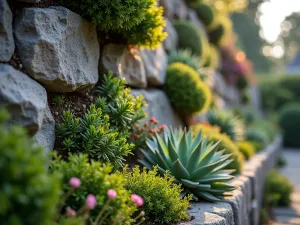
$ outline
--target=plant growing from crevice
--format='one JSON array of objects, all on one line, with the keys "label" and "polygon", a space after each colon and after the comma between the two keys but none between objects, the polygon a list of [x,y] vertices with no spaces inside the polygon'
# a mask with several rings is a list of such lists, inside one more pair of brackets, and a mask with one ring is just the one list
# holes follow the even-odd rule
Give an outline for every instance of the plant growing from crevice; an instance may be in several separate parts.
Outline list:
[{"label": "plant growing from crevice", "polygon": [[178,49],[180,50],[175,50],[171,51],[169,56],[168,59],[168,63],[171,64],[177,62],[179,62],[187,65],[191,67],[196,71],[199,71],[203,66],[200,57],[197,56],[193,54],[191,50],[187,49]]},{"label": "plant growing from crevice", "polygon": [[225,150],[218,151],[219,142],[213,145],[208,143],[207,139],[202,137],[201,131],[194,137],[192,131],[173,130],[165,129],[162,137],[157,134],[152,139],[147,141],[148,149],[142,151],[144,159],[138,161],[149,169],[151,169],[153,165],[158,165],[159,173],[166,174],[169,170],[169,174],[174,177],[175,182],[181,183],[184,190],[184,194],[193,194],[193,198],[196,200],[203,199],[209,201],[220,201],[223,197],[224,193],[236,189],[226,182],[234,178],[230,175],[234,170],[224,170],[232,161],[231,159],[231,154],[224,155]]}]

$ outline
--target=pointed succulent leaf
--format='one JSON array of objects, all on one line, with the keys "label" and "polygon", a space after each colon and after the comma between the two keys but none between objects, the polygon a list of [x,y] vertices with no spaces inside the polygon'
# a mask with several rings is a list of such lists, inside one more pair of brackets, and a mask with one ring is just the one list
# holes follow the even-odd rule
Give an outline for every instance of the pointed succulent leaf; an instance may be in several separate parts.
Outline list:
[{"label": "pointed succulent leaf", "polygon": [[186,166],[188,161],[188,148],[187,137],[186,132],[184,132],[181,139],[179,144],[178,151],[179,158],[183,165]]},{"label": "pointed succulent leaf", "polygon": [[142,150],[140,150],[145,158],[149,163],[153,165],[157,164],[157,159],[155,154],[152,154],[146,151],[141,149]]},{"label": "pointed succulent leaf", "polygon": [[150,170],[152,170],[153,165],[144,160],[138,160],[139,163],[145,167]]},{"label": "pointed succulent leaf", "polygon": [[229,159],[231,160],[228,160],[224,162],[220,165],[213,169],[212,172],[213,173],[222,169],[229,165],[229,164],[233,162],[233,159]]},{"label": "pointed succulent leaf", "polygon": [[202,184],[203,183],[207,183],[220,182],[229,181],[233,179],[234,177],[235,176],[227,175],[211,175],[213,176],[208,176],[200,179],[196,181],[198,181]]},{"label": "pointed succulent leaf", "polygon": [[193,140],[193,142],[191,148],[191,149],[195,149],[197,147],[201,144],[202,136],[202,131],[200,131],[200,133],[199,131]]},{"label": "pointed succulent leaf", "polygon": [[176,149],[174,145],[170,140],[168,143],[169,156],[172,162],[176,161],[179,157],[178,156],[177,151],[176,153]]},{"label": "pointed succulent leaf", "polygon": [[156,156],[158,160],[158,165],[159,165],[163,168],[167,170],[170,170],[170,166],[172,166],[168,164],[168,163],[164,158],[158,151],[156,154]]},{"label": "pointed succulent leaf", "polygon": [[236,189],[235,186],[225,183],[219,182],[215,182],[217,183],[213,183],[211,186],[212,189],[222,190],[227,191],[231,191]]},{"label": "pointed succulent leaf", "polygon": [[196,188],[199,184],[199,182],[195,182],[190,180],[184,179],[180,179],[180,181],[185,187],[190,188]]},{"label": "pointed succulent leaf", "polygon": [[216,143],[205,151],[206,152],[202,154],[200,159],[199,166],[200,168],[203,165],[205,165],[209,163],[210,163],[211,160],[214,156],[217,150],[220,143],[220,141]]},{"label": "pointed succulent leaf", "polygon": [[198,186],[196,188],[197,191],[206,191],[210,189],[211,187],[211,185],[207,184],[198,184]]},{"label": "pointed succulent leaf", "polygon": [[193,194],[194,194],[203,199],[211,202],[217,202],[221,200],[208,192],[204,191],[200,191],[192,190]]},{"label": "pointed succulent leaf", "polygon": [[195,148],[190,155],[189,159],[188,160],[187,167],[188,171],[192,172],[193,171],[196,169],[198,164],[201,153],[201,149],[199,145],[198,147],[195,147]]},{"label": "pointed succulent leaf", "polygon": [[171,170],[171,173],[174,177],[178,179],[182,179],[189,178],[190,176],[189,172],[186,169],[183,165],[179,160],[179,159],[175,161],[172,166],[170,172]]}]

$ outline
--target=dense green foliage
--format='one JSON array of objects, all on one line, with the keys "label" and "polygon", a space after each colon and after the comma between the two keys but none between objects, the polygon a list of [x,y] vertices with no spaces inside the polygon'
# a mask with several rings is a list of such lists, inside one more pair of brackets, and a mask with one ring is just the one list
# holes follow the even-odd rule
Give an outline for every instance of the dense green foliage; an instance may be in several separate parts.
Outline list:
[{"label": "dense green foliage", "polygon": [[9,127],[4,122],[6,114],[0,110],[0,197],[1,201],[0,212],[0,218],[1,224],[10,225],[52,225],[56,214],[56,206],[58,203],[60,195],[60,182],[56,174],[50,175],[45,166],[48,162],[48,159],[45,155],[42,148],[35,145],[31,139],[27,137],[24,130],[18,127]]},{"label": "dense green foliage", "polygon": [[300,104],[298,103],[292,103],[287,105],[282,108],[279,114],[279,124],[283,134],[284,139],[284,143],[286,146],[295,147],[300,147],[300,141],[298,133],[299,132],[300,122]]},{"label": "dense green foliage", "polygon": [[133,221],[131,217],[136,210],[135,205],[131,203],[129,192],[125,188],[125,178],[120,174],[111,174],[113,167],[108,164],[102,164],[96,161],[89,161],[88,156],[83,154],[75,155],[70,154],[68,161],[63,161],[58,157],[52,162],[50,167],[52,171],[59,172],[62,176],[64,185],[63,188],[64,193],[68,193],[71,187],[67,184],[71,177],[78,177],[81,181],[80,188],[73,192],[64,205],[69,206],[75,210],[79,210],[85,203],[86,196],[89,194],[95,194],[97,201],[97,205],[95,209],[90,212],[91,218],[95,219],[104,205],[107,201],[107,191],[110,189],[114,189],[117,193],[117,197],[109,202],[109,207],[105,207],[105,216],[104,224],[112,224],[113,219],[118,218],[123,218],[115,224],[122,225],[129,224]]},{"label": "dense green foliage", "polygon": [[129,95],[130,90],[125,88],[125,80],[120,80],[109,75],[110,76],[105,77],[103,83],[98,90],[101,95],[96,101],[96,103],[91,105],[89,109],[82,118],[77,118],[70,110],[63,113],[62,123],[58,125],[57,133],[63,149],[67,151],[87,153],[89,157],[104,162],[110,162],[117,168],[123,164],[124,158],[126,156],[131,152],[133,145],[128,143],[127,139],[130,135],[130,131],[132,126],[145,116],[143,108],[144,103],[141,97],[136,98],[130,94]]},{"label": "dense green foliage", "polygon": [[231,21],[228,17],[224,16],[220,16],[214,26],[209,29],[209,39],[211,43],[217,46],[220,46],[229,38],[232,31],[232,25]]},{"label": "dense green foliage", "polygon": [[187,49],[183,50],[179,49],[181,50],[173,50],[170,54],[168,58],[168,63],[171,64],[177,62],[179,62],[187,65],[191,67],[196,71],[198,71],[203,67],[201,59],[197,56],[192,54],[191,50]]},{"label": "dense green foliage", "polygon": [[245,137],[246,135],[246,140],[251,142],[256,148],[258,151],[263,149],[269,142],[269,140],[267,135],[263,130],[253,127],[252,129],[251,127],[247,129],[246,132]]},{"label": "dense green foliage", "polygon": [[204,59],[206,58],[209,50],[208,49],[208,42],[207,38],[198,27],[194,24],[188,21],[175,21],[173,24],[175,29],[176,29],[178,36],[178,44],[179,48],[184,49],[190,49],[193,53],[194,54],[199,56],[203,58]]},{"label": "dense green foliage", "polygon": [[192,131],[173,130],[165,129],[162,139],[158,134],[150,140],[147,141],[148,149],[147,151],[142,151],[144,159],[139,161],[150,170],[153,165],[158,165],[160,173],[165,174],[167,170],[170,171],[170,175],[174,176],[176,182],[181,183],[185,190],[184,194],[193,194],[194,200],[203,199],[214,202],[220,200],[224,193],[235,189],[233,186],[223,182],[231,180],[234,177],[230,175],[235,170],[224,170],[224,168],[232,162],[231,158],[231,154],[224,155],[225,150],[217,152],[219,143],[213,144],[215,145],[208,144],[207,139],[203,139],[200,131],[193,137]]},{"label": "dense green foliage", "polygon": [[249,160],[255,153],[256,151],[255,147],[253,146],[251,142],[243,141],[239,141],[237,144],[237,146],[240,152],[244,155],[245,159]]},{"label": "dense green foliage", "polygon": [[228,169],[234,169],[236,174],[242,173],[241,172],[243,167],[244,161],[244,157],[235,144],[226,134],[222,134],[219,130],[219,127],[210,126],[208,125],[198,124],[193,127],[194,132],[197,132],[202,131],[203,135],[208,137],[208,142],[212,143],[213,144],[217,143],[221,141],[218,147],[218,151],[226,150],[225,151],[226,154],[232,154],[232,157],[231,157],[233,161],[225,168]]},{"label": "dense green foliage", "polygon": [[268,206],[274,207],[279,206],[289,206],[291,199],[290,201],[290,196],[293,190],[293,186],[287,178],[279,173],[277,170],[273,170],[267,174],[265,182],[264,199],[264,200]]},{"label": "dense green foliage", "polygon": [[165,86],[165,91],[170,100],[170,101],[179,112],[185,114],[189,114],[206,111],[211,102],[211,92],[208,86],[203,82],[201,80],[198,73],[192,68],[184,64],[180,63],[174,63],[169,66],[167,70],[167,74]]},{"label": "dense green foliage", "polygon": [[244,126],[242,122],[239,118],[229,111],[213,110],[214,111],[210,111],[207,115],[207,120],[211,125],[215,125],[219,127],[221,132],[226,134],[233,140],[239,140],[243,139],[244,135]]},{"label": "dense green foliage", "polygon": [[220,55],[218,50],[214,45],[210,44],[209,45],[209,51],[208,55],[206,59],[205,66],[217,70],[220,64]]},{"label": "dense green foliage", "polygon": [[145,201],[143,206],[139,209],[145,212],[147,218],[156,222],[160,224],[168,224],[172,222],[177,222],[183,220],[189,219],[189,216],[186,212],[189,206],[189,200],[191,200],[191,196],[187,196],[183,198],[180,197],[180,193],[182,190],[180,185],[173,183],[174,178],[169,176],[167,171],[163,177],[157,176],[157,167],[154,167],[153,170],[147,172],[145,168],[141,172],[138,167],[135,167],[132,172],[128,172],[126,167],[123,173],[126,179],[126,187],[130,192],[135,193],[142,197]]},{"label": "dense green foliage", "polygon": [[124,1],[116,0],[109,1],[97,0],[93,1],[87,0],[76,1],[72,0],[58,0],[62,5],[81,15],[89,20],[96,25],[101,30],[109,34],[110,33],[125,37],[129,44],[134,44],[143,47],[156,48],[166,38],[167,34],[163,31],[165,24],[163,17],[163,9],[157,6],[156,0],[128,0]]},{"label": "dense green foliage", "polygon": [[207,26],[210,26],[214,21],[215,17],[215,13],[213,9],[210,5],[204,3],[200,3],[198,4],[197,4],[193,7],[195,10],[199,19]]}]

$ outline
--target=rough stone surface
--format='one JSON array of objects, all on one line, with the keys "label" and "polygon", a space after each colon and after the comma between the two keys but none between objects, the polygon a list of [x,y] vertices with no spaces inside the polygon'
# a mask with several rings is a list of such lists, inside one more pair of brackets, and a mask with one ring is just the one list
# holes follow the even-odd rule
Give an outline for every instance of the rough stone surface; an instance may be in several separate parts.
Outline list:
[{"label": "rough stone surface", "polygon": [[174,8],[174,14],[172,19],[176,19],[183,20],[187,19],[188,11],[188,9],[184,1],[182,0],[169,0],[172,1]]},{"label": "rough stone surface", "polygon": [[33,3],[37,3],[41,1],[42,0],[16,0],[20,2]]},{"label": "rough stone surface", "polygon": [[148,115],[148,120],[150,117],[154,117],[159,120],[158,121],[174,128],[177,128],[183,126],[179,117],[173,110],[167,97],[163,91],[161,90],[154,89],[152,90],[132,90],[132,94],[136,96],[139,95],[143,95],[147,103],[147,105],[145,109]]},{"label": "rough stone surface", "polygon": [[141,57],[138,49],[134,47],[127,47],[126,45],[114,44],[105,45],[101,56],[101,68],[102,72],[111,71],[119,77],[124,77],[126,80],[128,85],[132,87],[139,88],[143,88],[147,87],[147,80],[143,61]]},{"label": "rough stone surface", "polygon": [[168,59],[163,47],[161,46],[153,50],[145,49],[141,49],[140,52],[145,68],[146,77],[147,77],[148,86],[161,86],[165,83],[167,64],[168,66]]},{"label": "rough stone surface", "polygon": [[37,144],[43,146],[45,150],[50,151],[48,150],[53,150],[55,141],[55,122],[50,110],[49,107],[47,107],[42,123],[41,129],[36,133],[34,137]]},{"label": "rough stone surface", "polygon": [[166,17],[172,19],[174,14],[174,6],[172,1],[174,0],[157,0],[159,1],[159,5],[163,7],[164,9],[164,14],[163,12],[164,17]]},{"label": "rough stone surface", "polygon": [[63,7],[52,7],[48,8],[25,8],[20,15],[17,16],[15,30],[16,43],[20,58],[28,74],[51,91],[62,92],[83,91],[88,89],[97,83],[98,79],[99,46],[97,38],[96,27],[87,21],[83,19],[77,14]]},{"label": "rough stone surface", "polygon": [[24,127],[28,130],[31,135],[35,134],[42,126],[43,120],[47,112],[48,114],[47,95],[46,90],[39,84],[23,73],[16,70],[12,67],[4,64],[0,64],[0,106],[7,108],[11,115],[11,119],[10,122]]},{"label": "rough stone surface", "polygon": [[166,22],[166,25],[165,30],[168,34],[168,36],[163,43],[164,47],[165,47],[166,51],[171,52],[169,51],[175,50],[178,44],[178,36],[176,31],[172,24],[169,20],[165,18]]},{"label": "rough stone surface", "polygon": [[13,35],[12,24],[12,13],[8,4],[6,0],[1,0],[0,3],[0,61],[2,61],[6,62],[10,60],[14,52],[15,47]]}]

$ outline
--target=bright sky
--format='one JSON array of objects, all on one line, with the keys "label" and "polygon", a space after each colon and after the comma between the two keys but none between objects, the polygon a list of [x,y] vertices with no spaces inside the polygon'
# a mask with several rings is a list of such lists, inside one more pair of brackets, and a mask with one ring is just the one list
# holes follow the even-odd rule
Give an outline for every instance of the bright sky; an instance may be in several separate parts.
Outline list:
[{"label": "bright sky", "polygon": [[284,18],[294,12],[300,12],[300,0],[271,0],[268,2],[263,3],[260,7],[260,11],[262,12],[262,16],[260,18],[260,22],[262,27],[263,35],[266,40],[271,43],[275,42],[280,32],[280,26],[282,21],[283,23]]}]

